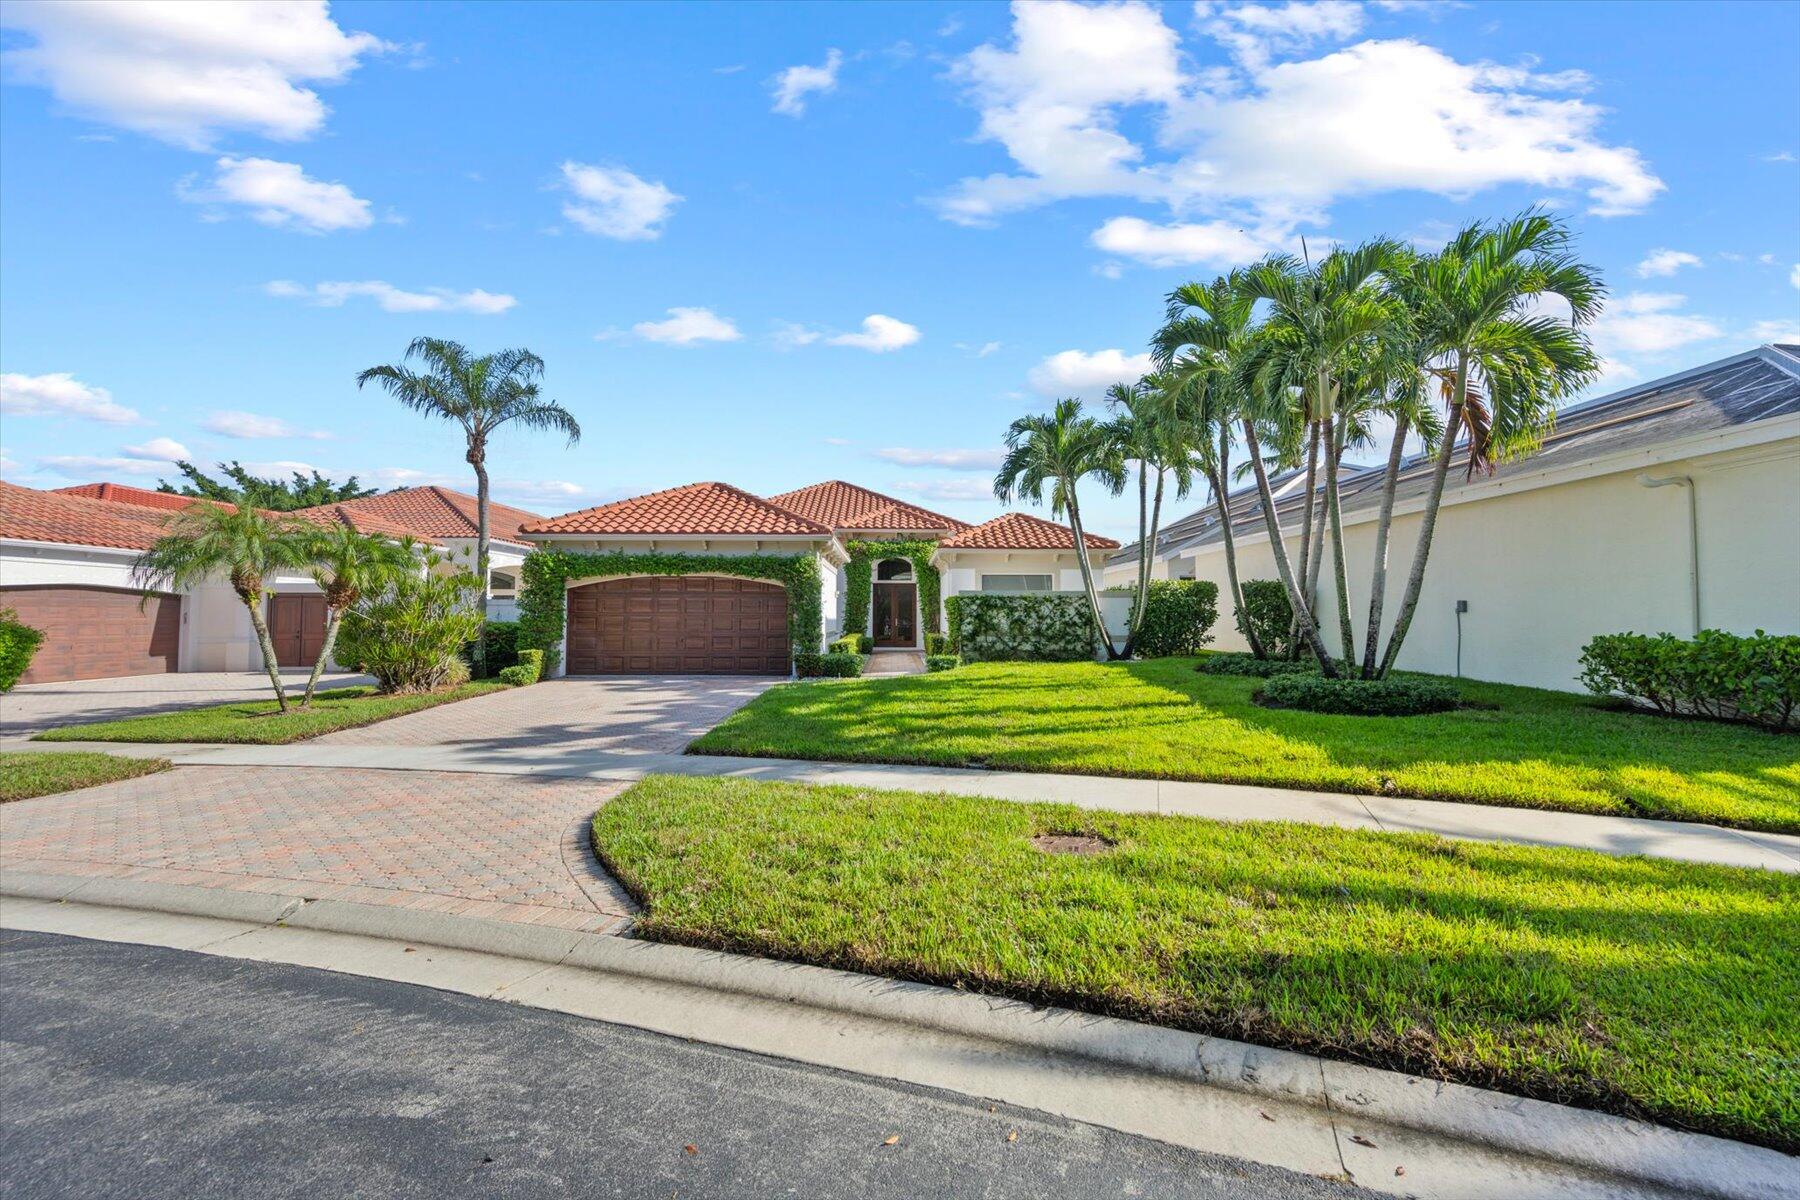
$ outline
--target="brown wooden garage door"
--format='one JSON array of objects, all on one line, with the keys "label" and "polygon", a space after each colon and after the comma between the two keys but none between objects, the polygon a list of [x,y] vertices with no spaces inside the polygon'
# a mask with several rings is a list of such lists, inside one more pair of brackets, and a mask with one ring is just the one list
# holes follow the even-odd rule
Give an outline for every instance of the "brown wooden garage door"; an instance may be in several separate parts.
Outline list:
[{"label": "brown wooden garage door", "polygon": [[141,592],[81,587],[0,588],[0,607],[13,607],[24,623],[44,631],[45,637],[21,683],[53,682],[172,672],[177,671],[181,613],[180,596],[154,594],[140,606]]},{"label": "brown wooden garage door", "polygon": [[610,580],[572,588],[568,594],[567,669],[570,674],[785,674],[790,670],[787,598],[782,585],[753,580],[702,576],[656,577]]}]

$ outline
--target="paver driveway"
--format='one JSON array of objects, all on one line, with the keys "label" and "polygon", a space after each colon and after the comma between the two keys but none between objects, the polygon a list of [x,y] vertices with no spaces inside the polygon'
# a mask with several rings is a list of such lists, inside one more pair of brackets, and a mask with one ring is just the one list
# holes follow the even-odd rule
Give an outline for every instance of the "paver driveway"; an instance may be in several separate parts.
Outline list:
[{"label": "paver driveway", "polygon": [[399,906],[467,916],[596,931],[618,928],[633,910],[630,900],[593,859],[587,825],[595,809],[625,785],[585,781],[451,773],[266,767],[186,767],[138,779],[0,806],[0,870],[102,876]]},{"label": "paver driveway", "polygon": [[[266,673],[258,672],[183,672],[93,680],[18,685],[13,691],[0,697],[0,734],[13,737],[63,725],[120,719],[191,707],[267,698],[274,696]],[[374,682],[368,675],[331,674],[322,678],[322,688]],[[283,671],[284,684],[290,692],[303,691],[309,670]]]}]

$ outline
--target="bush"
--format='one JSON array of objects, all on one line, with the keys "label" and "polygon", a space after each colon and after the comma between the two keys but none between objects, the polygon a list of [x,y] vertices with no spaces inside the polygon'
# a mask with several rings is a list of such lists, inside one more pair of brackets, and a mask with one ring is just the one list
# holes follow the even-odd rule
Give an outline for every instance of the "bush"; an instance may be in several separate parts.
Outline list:
[{"label": "bush", "polygon": [[1249,641],[1252,630],[1268,658],[1293,659],[1299,647],[1298,640],[1290,637],[1293,613],[1285,587],[1279,580],[1244,580],[1239,586],[1244,603],[1235,616],[1236,628]]},{"label": "bush", "polygon": [[862,633],[850,633],[832,641],[828,647],[828,652],[867,655],[873,651],[872,636]]},{"label": "bush", "polygon": [[927,673],[936,673],[951,670],[959,666],[962,662],[958,656],[946,654],[929,654],[924,657]]},{"label": "bush", "polygon": [[1195,670],[1207,674],[1258,677],[1267,678],[1278,675],[1301,673],[1317,673],[1317,663],[1311,660],[1293,661],[1282,659],[1259,659],[1248,653],[1234,652],[1212,652],[1203,657],[1197,665]]},{"label": "bush", "polygon": [[1647,704],[1668,715],[1687,714],[1750,721],[1776,730],[1787,727],[1800,703],[1800,636],[1758,633],[1748,638],[1716,630],[1702,630],[1692,641],[1667,633],[1651,636],[1628,633],[1596,636],[1583,648],[1581,681],[1593,692]]},{"label": "bush", "polygon": [[[1148,658],[1195,654],[1212,639],[1209,632],[1217,617],[1218,586],[1208,580],[1157,580],[1149,583],[1143,620],[1133,644],[1135,654]],[[1133,620],[1136,616],[1135,595],[1133,601]]]},{"label": "bush", "polygon": [[0,608],[0,693],[9,692],[29,667],[44,638],[43,632],[19,621],[16,611],[10,608]]},{"label": "bush", "polygon": [[[490,674],[517,664],[521,661],[517,648],[518,622],[489,620],[483,630],[481,639],[484,644],[486,664]],[[473,643],[465,650],[465,656],[473,662]]]},{"label": "bush", "polygon": [[460,652],[481,631],[481,617],[474,605],[475,576],[465,569],[442,574],[437,568],[445,561],[435,553],[425,555],[425,572],[405,575],[379,593],[363,597],[345,613],[334,656],[341,663],[373,675],[383,693],[411,693],[433,691],[467,681],[470,669]]},{"label": "bush", "polygon": [[797,653],[794,657],[796,674],[802,678],[835,677],[856,677],[862,674],[864,659],[861,655],[836,651],[828,653]]},{"label": "bush", "polygon": [[1330,679],[1308,672],[1291,672],[1270,677],[1259,693],[1262,699],[1274,705],[1324,713],[1369,716],[1406,716],[1454,710],[1460,704],[1460,693],[1452,682],[1440,679],[1407,677],[1378,680],[1350,679]]},{"label": "bush", "polygon": [[963,661],[1080,661],[1094,658],[1097,640],[1086,596],[1065,594],[1004,594],[970,593],[955,597],[952,620],[956,646]]},{"label": "bush", "polygon": [[535,683],[541,678],[544,655],[542,651],[531,649],[519,653],[519,663],[500,669],[496,674],[498,679],[512,687],[525,686]]},{"label": "bush", "polygon": [[952,649],[949,636],[943,633],[933,632],[927,632],[924,637],[926,656],[943,656],[951,654]]}]

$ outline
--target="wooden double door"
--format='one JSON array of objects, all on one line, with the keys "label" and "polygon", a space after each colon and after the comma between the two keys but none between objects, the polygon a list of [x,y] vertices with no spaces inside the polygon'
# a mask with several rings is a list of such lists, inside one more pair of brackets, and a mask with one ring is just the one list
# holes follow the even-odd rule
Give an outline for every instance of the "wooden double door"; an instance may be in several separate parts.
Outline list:
[{"label": "wooden double door", "polygon": [[275,594],[270,596],[268,606],[268,623],[278,665],[282,667],[312,667],[323,647],[326,629],[327,611],[323,594]]},{"label": "wooden double door", "polygon": [[909,582],[876,582],[873,586],[873,641],[877,647],[900,647],[911,648],[917,645],[917,597],[916,584]]}]

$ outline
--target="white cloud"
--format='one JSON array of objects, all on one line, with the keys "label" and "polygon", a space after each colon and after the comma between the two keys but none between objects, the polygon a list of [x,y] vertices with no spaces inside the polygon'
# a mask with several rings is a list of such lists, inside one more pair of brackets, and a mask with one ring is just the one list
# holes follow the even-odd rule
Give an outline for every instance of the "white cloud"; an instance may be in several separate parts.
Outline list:
[{"label": "white cloud", "polygon": [[166,437],[157,437],[138,445],[127,445],[121,448],[121,453],[131,458],[166,464],[181,460],[191,459],[192,455],[186,446],[176,440]]},{"label": "white cloud", "polygon": [[829,50],[824,63],[820,66],[798,65],[788,67],[779,73],[772,82],[773,111],[796,118],[804,115],[807,96],[811,93],[827,94],[836,90],[838,72],[843,60],[841,52],[835,48]]},{"label": "white cloud", "polygon": [[840,334],[826,339],[829,345],[859,348],[879,353],[893,351],[918,342],[921,335],[917,327],[894,318],[880,314],[871,314],[863,319],[861,332]]},{"label": "white cloud", "polygon": [[969,449],[931,450],[895,447],[876,450],[874,456],[886,461],[909,467],[936,467],[957,470],[992,470],[999,466],[1004,456],[1004,452],[997,450]]},{"label": "white cloud", "polygon": [[1104,394],[1106,389],[1116,383],[1134,383],[1154,369],[1149,353],[1127,355],[1119,349],[1106,349],[1090,353],[1077,350],[1068,350],[1047,357],[1028,373],[1028,382],[1034,390],[1045,396],[1094,399]]},{"label": "white cloud", "polygon": [[583,164],[570,160],[561,165],[564,184],[574,198],[565,202],[561,210],[566,219],[588,233],[625,241],[658,239],[675,205],[684,199],[660,182],[647,181],[625,168]]},{"label": "white cloud", "polygon": [[172,468],[171,462],[125,456],[55,455],[39,458],[39,465],[67,479],[82,480],[97,476],[125,475],[150,476],[168,474]]},{"label": "white cloud", "polygon": [[1665,248],[1658,248],[1653,250],[1636,266],[1636,274],[1642,278],[1672,276],[1685,267],[1698,267],[1703,265],[1702,260],[1692,253]]},{"label": "white cloud", "polygon": [[1771,343],[1792,344],[1800,343],[1800,320],[1788,319],[1759,321],[1750,328],[1750,339],[1759,344]]},{"label": "white cloud", "polygon": [[984,501],[993,502],[995,498],[990,484],[982,480],[969,478],[951,478],[930,480],[902,481],[896,485],[896,490],[925,499],[939,501]]},{"label": "white cloud", "polygon": [[1800,263],[1796,263],[1790,272],[1789,277],[1790,284],[1797,289],[1800,289]]},{"label": "white cloud", "polygon": [[320,282],[309,287],[292,281],[278,280],[265,284],[264,291],[271,296],[301,299],[320,307],[340,307],[353,297],[370,297],[385,311],[393,313],[438,312],[460,312],[487,315],[502,314],[516,305],[516,298],[509,294],[491,293],[481,289],[459,292],[445,288],[428,288],[423,291],[405,291],[381,280]]},{"label": "white cloud", "polygon": [[1680,312],[1687,297],[1674,293],[1631,292],[1608,301],[1591,328],[1594,343],[1608,358],[1618,354],[1654,354],[1678,349],[1694,343],[1723,337],[1724,331],[1714,322],[1706,317]]},{"label": "white cloud", "polygon": [[75,112],[193,149],[208,149],[222,131],[241,130],[282,141],[304,139],[320,130],[329,109],[306,83],[341,83],[365,56],[389,48],[372,34],[344,32],[332,19],[325,0],[167,0],[162,2],[56,3],[45,0],[10,0],[0,11],[0,23],[35,36],[35,45],[5,52],[5,66],[19,78],[48,87],[58,101]]},{"label": "white cloud", "polygon": [[811,329],[796,323],[783,321],[778,323],[773,339],[777,346],[783,349],[794,349],[812,344],[820,340],[823,334],[816,330]]},{"label": "white cloud", "polygon": [[186,201],[211,206],[210,219],[224,219],[220,206],[235,205],[247,208],[251,217],[264,224],[314,233],[366,228],[373,223],[370,202],[357,197],[345,184],[317,180],[307,176],[299,165],[262,158],[235,158],[227,156],[217,160],[211,185],[197,186],[192,176],[177,186],[177,194]]},{"label": "white cloud", "polygon": [[704,307],[676,307],[668,309],[669,318],[659,322],[641,322],[633,326],[633,332],[646,340],[667,344],[686,346],[706,342],[736,342],[743,336],[731,320],[721,317]]},{"label": "white cloud", "polygon": [[273,460],[240,464],[251,474],[263,478],[285,478],[294,474],[309,476],[315,471],[332,478],[334,472],[323,470],[311,463],[291,460]]},{"label": "white cloud", "polygon": [[1002,348],[1002,344],[997,341],[990,341],[982,344],[976,351],[976,357],[980,358],[984,358],[996,352]]},{"label": "white cloud", "polygon": [[501,479],[494,482],[495,490],[510,497],[530,502],[566,502],[589,494],[589,488],[569,481],[525,479]]},{"label": "white cloud", "polygon": [[1289,2],[1278,6],[1247,4],[1229,7],[1209,5],[1203,1],[1195,5],[1195,13],[1206,33],[1228,49],[1240,62],[1250,67],[1264,67],[1274,54],[1295,52],[1322,40],[1342,41],[1359,33],[1364,23],[1363,5],[1348,0],[1317,0],[1313,2]]},{"label": "white cloud", "polygon": [[1099,249],[1158,267],[1197,264],[1223,269],[1246,264],[1285,248],[1286,239],[1273,229],[1245,229],[1230,221],[1218,220],[1196,223],[1153,224],[1135,217],[1115,217],[1096,229],[1089,240]]},{"label": "white cloud", "polygon": [[241,439],[299,438],[322,440],[333,438],[333,434],[322,430],[303,430],[280,418],[233,410],[214,412],[201,422],[202,428],[224,436]]},{"label": "white cloud", "polygon": [[141,420],[137,412],[115,402],[107,389],[79,382],[71,373],[63,372],[35,376],[13,373],[0,374],[0,412],[15,416],[51,415],[80,417],[113,424],[130,424]]}]

